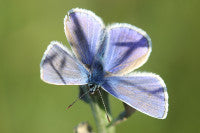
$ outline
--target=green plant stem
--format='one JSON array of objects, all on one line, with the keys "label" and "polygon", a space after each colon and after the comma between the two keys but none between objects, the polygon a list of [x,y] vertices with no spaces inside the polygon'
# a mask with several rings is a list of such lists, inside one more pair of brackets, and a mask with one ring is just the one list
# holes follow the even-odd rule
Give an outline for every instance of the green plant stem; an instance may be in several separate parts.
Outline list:
[{"label": "green plant stem", "polygon": [[[108,127],[109,122],[106,116],[106,112],[101,98],[97,90],[95,93],[96,94],[89,94],[87,95],[87,99],[91,107],[92,112],[96,123],[96,126],[98,133],[115,133],[115,126]],[[102,95],[103,100],[105,104],[105,106],[107,110],[108,115],[111,121],[112,121],[112,118],[110,108],[109,102],[108,93],[107,93],[101,88],[100,87],[100,91]],[[83,91],[87,91],[89,89],[87,85],[84,88],[86,89]]]}]

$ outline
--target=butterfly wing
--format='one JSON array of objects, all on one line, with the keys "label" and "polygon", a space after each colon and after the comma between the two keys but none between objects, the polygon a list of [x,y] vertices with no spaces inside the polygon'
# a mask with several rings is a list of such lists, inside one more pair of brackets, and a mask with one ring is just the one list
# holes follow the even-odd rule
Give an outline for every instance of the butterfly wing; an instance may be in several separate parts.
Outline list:
[{"label": "butterfly wing", "polygon": [[51,44],[50,44],[45,52],[41,62],[40,67],[41,79],[46,82],[51,84],[62,85],[80,85],[87,84],[88,71],[78,62],[76,58],[72,57],[72,56],[67,48],[61,44],[57,42],[51,42]]},{"label": "butterfly wing", "polygon": [[117,98],[124,102],[130,106],[150,116],[160,119],[165,119],[167,115],[168,109],[168,96],[167,89],[163,80],[157,75],[150,73],[134,73],[129,76],[109,77],[105,77],[105,82],[102,86],[104,90],[105,90],[112,95]]},{"label": "butterfly wing", "polygon": [[95,56],[103,38],[104,29],[104,25],[101,19],[92,12],[87,10],[83,9],[76,8],[69,11],[68,16],[65,17],[64,21],[65,29],[65,33],[74,53],[79,60],[88,67],[90,68],[91,65],[94,57]]},{"label": "butterfly wing", "polygon": [[145,31],[134,26],[127,24],[113,24],[107,28],[108,36],[106,48],[104,56],[104,69],[109,73],[116,75],[123,75],[128,73],[139,67],[144,64],[147,60],[150,54],[151,50],[151,42],[150,38],[146,33]]}]

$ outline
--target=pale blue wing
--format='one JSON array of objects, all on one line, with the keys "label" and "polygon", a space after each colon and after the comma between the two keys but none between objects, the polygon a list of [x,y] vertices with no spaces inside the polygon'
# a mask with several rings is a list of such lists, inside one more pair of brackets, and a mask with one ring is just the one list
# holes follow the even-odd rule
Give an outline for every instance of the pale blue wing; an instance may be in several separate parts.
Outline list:
[{"label": "pale blue wing", "polygon": [[104,31],[104,25],[101,19],[92,12],[87,10],[83,9],[76,8],[69,11],[68,16],[66,16],[64,21],[65,29],[65,33],[74,53],[79,60],[84,64],[90,68],[91,65],[94,57],[94,55],[96,55],[98,49],[103,39]]},{"label": "pale blue wing", "polygon": [[88,71],[79,63],[77,59],[72,56],[69,51],[66,47],[59,43],[54,41],[50,44],[45,52],[41,62],[40,67],[41,79],[46,82],[51,84],[62,85],[82,85],[87,84],[88,78]]},{"label": "pale blue wing", "polygon": [[107,43],[105,52],[104,57],[104,69],[109,73],[116,75],[123,75],[128,73],[136,69],[142,65],[146,62],[150,54],[151,50],[151,41],[149,37],[146,33],[145,31],[134,26],[127,24],[114,24],[107,28],[108,36]]},{"label": "pale blue wing", "polygon": [[150,73],[135,73],[128,76],[110,77],[106,77],[105,80],[104,84],[102,86],[106,91],[115,97],[119,99],[135,109],[148,115],[159,119],[165,119],[167,115],[168,109],[168,96],[167,89],[163,80],[157,75]]}]

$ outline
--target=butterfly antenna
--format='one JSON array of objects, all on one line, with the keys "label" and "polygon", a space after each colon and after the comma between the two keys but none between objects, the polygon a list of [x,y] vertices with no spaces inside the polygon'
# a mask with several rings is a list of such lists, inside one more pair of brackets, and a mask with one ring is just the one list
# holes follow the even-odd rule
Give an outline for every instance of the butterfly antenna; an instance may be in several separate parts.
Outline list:
[{"label": "butterfly antenna", "polygon": [[106,114],[108,122],[110,122],[110,119],[108,115],[107,109],[104,102],[102,95],[99,89],[100,88],[97,89],[102,100],[103,105],[105,109]]},{"label": "butterfly antenna", "polygon": [[72,102],[73,103],[69,105],[66,109],[67,110],[71,107],[72,107],[73,104],[76,103],[76,102],[87,94],[88,94],[90,90],[87,91],[79,97],[78,97]]}]

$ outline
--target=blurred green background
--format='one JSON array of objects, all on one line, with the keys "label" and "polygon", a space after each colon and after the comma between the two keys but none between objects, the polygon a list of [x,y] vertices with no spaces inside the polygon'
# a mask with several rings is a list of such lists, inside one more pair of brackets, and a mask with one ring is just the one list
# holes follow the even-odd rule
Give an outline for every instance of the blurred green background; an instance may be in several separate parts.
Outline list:
[{"label": "blurred green background", "polygon": [[[199,74],[200,62],[199,58],[200,44],[199,38],[200,34],[200,13],[200,0],[168,0],[166,1],[158,0],[60,0],[0,0],[0,98],[0,133],[66,133],[71,132],[76,125],[82,121],[88,121],[95,128],[95,123],[89,106],[81,101],[77,102],[71,109],[66,112],[65,109],[78,95],[78,86],[58,86],[46,84],[40,80],[40,70],[39,65],[44,52],[51,40],[56,40],[60,41],[64,44],[69,45],[65,36],[63,27],[63,19],[69,9],[79,7],[91,10],[103,19],[106,24],[117,22],[126,22],[141,28],[145,30],[151,37],[153,44],[153,51],[147,63],[139,70],[143,70],[159,74],[165,81],[167,85],[169,96],[169,111],[167,119],[163,120],[152,118],[144,114],[137,112],[125,122],[117,126],[117,133],[146,133],[177,133],[200,132],[200,119],[199,115],[200,111],[200,99]],[[113,115],[116,116],[124,109],[120,101],[110,96]]]}]

